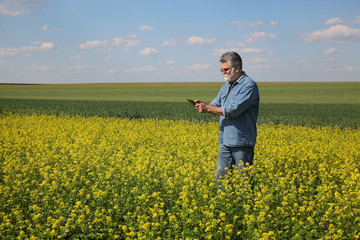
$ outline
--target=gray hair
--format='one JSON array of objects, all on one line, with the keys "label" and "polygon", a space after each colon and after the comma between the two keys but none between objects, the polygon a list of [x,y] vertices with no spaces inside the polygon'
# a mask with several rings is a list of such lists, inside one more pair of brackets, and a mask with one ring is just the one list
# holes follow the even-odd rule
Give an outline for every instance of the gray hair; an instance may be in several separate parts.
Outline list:
[{"label": "gray hair", "polygon": [[233,67],[239,66],[240,67],[240,71],[242,71],[242,60],[239,54],[235,52],[230,52],[232,51],[224,53],[222,56],[221,56],[219,61],[222,63],[229,61],[232,68]]}]

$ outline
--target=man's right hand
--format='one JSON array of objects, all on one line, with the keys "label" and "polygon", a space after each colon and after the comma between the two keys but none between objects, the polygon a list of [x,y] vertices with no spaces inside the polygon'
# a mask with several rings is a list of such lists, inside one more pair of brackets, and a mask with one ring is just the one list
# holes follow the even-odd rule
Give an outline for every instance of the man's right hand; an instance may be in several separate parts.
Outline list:
[{"label": "man's right hand", "polygon": [[201,101],[197,99],[194,101],[196,103],[195,107],[198,111],[198,112],[202,113],[206,113],[207,112],[207,108],[206,104],[205,104]]},{"label": "man's right hand", "polygon": [[195,108],[199,111],[197,112],[204,113],[209,113],[217,115],[219,115],[223,116],[222,108],[220,107],[215,107],[214,105],[210,104],[205,104],[201,101],[197,99],[197,100],[193,101],[196,103]]}]

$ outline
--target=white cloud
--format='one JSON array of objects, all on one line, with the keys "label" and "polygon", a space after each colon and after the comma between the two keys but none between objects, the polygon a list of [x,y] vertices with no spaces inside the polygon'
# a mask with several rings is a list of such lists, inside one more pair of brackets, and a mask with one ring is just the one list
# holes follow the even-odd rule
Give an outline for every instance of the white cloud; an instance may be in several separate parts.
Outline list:
[{"label": "white cloud", "polygon": [[133,47],[138,46],[141,42],[140,40],[126,39],[121,38],[117,37],[116,38],[115,37],[111,43],[110,41],[109,47],[111,47],[111,45],[116,46],[122,46],[124,50],[129,50]]},{"label": "white cloud", "polygon": [[139,51],[139,55],[144,56],[154,56],[158,55],[159,52],[157,52],[159,51],[153,48],[148,47],[144,49]]},{"label": "white cloud", "polygon": [[129,69],[126,69],[125,72],[133,73],[142,72],[148,72],[159,71],[160,69],[152,65],[146,65],[148,66],[138,67],[133,68]]},{"label": "white cloud", "polygon": [[[115,46],[120,46],[124,44],[125,44],[125,39],[124,39],[120,37],[116,37],[112,39],[112,45]],[[107,43],[109,42],[105,43],[110,46],[111,44],[111,42]]]},{"label": "white cloud", "polygon": [[150,31],[154,31],[156,29],[152,27],[147,25],[142,25],[144,26],[140,26],[139,28],[144,31],[146,30]]},{"label": "white cloud", "polygon": [[245,28],[246,26],[245,22],[241,21],[234,21],[230,24],[232,24],[240,28]]},{"label": "white cloud", "polygon": [[83,60],[83,56],[82,56],[78,54],[76,55],[70,56],[69,59],[76,60]]},{"label": "white cloud", "polygon": [[23,46],[19,49],[21,53],[22,52],[33,52],[38,51],[41,49],[37,46]]},{"label": "white cloud", "polygon": [[264,50],[255,48],[243,48],[245,49],[241,49],[240,52],[243,54],[260,53],[264,52]]},{"label": "white cloud", "polygon": [[345,66],[342,70],[347,72],[351,72],[360,71],[360,67],[349,66]]},{"label": "white cloud", "polygon": [[11,16],[13,17],[29,13],[29,11],[23,7],[34,6],[44,5],[51,0],[6,0],[0,3],[0,14],[6,16]]},{"label": "white cloud", "polygon": [[217,38],[207,39],[197,36],[191,36],[193,37],[188,37],[190,38],[186,41],[188,45],[204,45],[213,43],[217,40],[215,39]]},{"label": "white cloud", "polygon": [[344,52],[345,51],[341,50],[335,48],[331,48],[326,50],[325,51],[324,49],[323,54],[327,54],[340,53]]},{"label": "white cloud", "polygon": [[250,23],[249,26],[251,28],[258,28],[263,26],[263,23],[261,21],[257,21],[257,22]]},{"label": "white cloud", "polygon": [[256,32],[248,36],[244,36],[247,38],[245,42],[247,43],[251,43],[257,40],[277,40],[277,36],[273,34],[269,34],[264,32]]},{"label": "white cloud", "polygon": [[350,20],[344,20],[339,17],[335,17],[330,19],[325,22],[326,25],[330,25],[345,24],[360,24],[360,16],[356,16],[354,19]]},{"label": "white cloud", "polygon": [[233,21],[232,24],[240,28],[246,28],[246,27],[254,29],[255,28],[259,28],[264,26],[264,23],[263,25],[262,21],[251,22],[241,21]]},{"label": "white cloud", "polygon": [[187,69],[194,70],[205,70],[210,68],[212,66],[209,64],[194,64],[190,66],[186,66]]},{"label": "white cloud", "polygon": [[40,28],[44,31],[51,31],[54,32],[59,30],[55,28],[49,28],[47,24],[45,24]]},{"label": "white cloud", "polygon": [[81,43],[79,47],[83,49],[109,49],[111,48],[111,44],[108,41],[104,40],[94,40],[92,41],[86,41],[85,43]]},{"label": "white cloud", "polygon": [[55,44],[51,42],[40,42],[38,41],[33,43],[35,45],[41,45],[39,46],[23,46],[19,48],[0,48],[0,56],[13,56],[21,54],[21,53],[28,54],[32,52],[44,51],[42,52],[44,52],[52,50],[55,48]]},{"label": "white cloud", "polygon": [[86,41],[85,43],[81,43],[78,48],[84,49],[88,49],[105,50],[109,50],[113,47],[122,47],[124,51],[125,50],[130,50],[131,48],[136,46],[140,44],[141,42],[140,40],[126,39],[120,37],[116,37],[110,40],[100,40]]},{"label": "white cloud", "polygon": [[249,35],[244,35],[243,37],[247,39],[243,42],[237,42],[231,41],[233,42],[227,42],[227,46],[232,47],[243,47],[256,41],[256,40],[260,40],[273,41],[278,39],[276,35],[263,32],[256,32]]},{"label": "white cloud", "polygon": [[20,9],[17,7],[16,7],[9,3],[9,1],[5,1],[0,3],[0,14],[6,16],[11,16],[13,17],[18,16],[20,15],[29,13],[29,11],[25,9]]},{"label": "white cloud", "polygon": [[0,56],[14,56],[19,54],[20,52],[20,48],[0,48]]},{"label": "white cloud", "polygon": [[342,23],[343,21],[341,18],[337,17],[333,18],[332,18],[328,20],[327,20],[325,24],[328,25],[333,25]]},{"label": "white cloud", "polygon": [[348,27],[344,25],[338,24],[339,25],[332,26],[327,29],[323,30],[316,31],[312,33],[306,33],[300,36],[304,41],[309,42],[330,42],[341,43],[355,41],[359,41],[360,39],[360,29],[352,28]]},{"label": "white cloud", "polygon": [[272,21],[268,24],[271,26],[275,26],[278,25],[278,22],[276,21]]},{"label": "white cloud", "polygon": [[64,68],[55,67],[51,66],[41,65],[34,64],[30,66],[27,69],[35,71],[50,71],[50,70],[63,72],[64,73],[72,73],[76,72],[79,73],[84,72],[88,72],[90,68],[91,69],[94,69],[94,66],[90,65],[74,65],[68,66]]},{"label": "white cloud", "polygon": [[170,60],[166,62],[166,65],[175,65],[176,63],[176,61],[174,60]]},{"label": "white cloud", "polygon": [[48,51],[53,49],[55,48],[55,44],[51,42],[45,42],[41,44],[40,49],[40,50],[44,51]]},{"label": "white cloud", "polygon": [[141,42],[140,40],[134,40],[128,39],[130,40],[126,40],[125,43],[124,47],[127,48],[131,48],[139,45]]},{"label": "white cloud", "polygon": [[49,66],[42,65],[38,65],[34,64],[30,66],[26,69],[38,71],[47,71],[51,69]]},{"label": "white cloud", "polygon": [[94,67],[90,65],[75,65],[73,66],[68,66],[66,69],[66,71],[75,72],[73,71],[77,72],[89,69],[91,69]]},{"label": "white cloud", "polygon": [[176,47],[177,45],[177,43],[175,39],[171,38],[170,40],[167,40],[163,42],[162,46],[167,47]]}]

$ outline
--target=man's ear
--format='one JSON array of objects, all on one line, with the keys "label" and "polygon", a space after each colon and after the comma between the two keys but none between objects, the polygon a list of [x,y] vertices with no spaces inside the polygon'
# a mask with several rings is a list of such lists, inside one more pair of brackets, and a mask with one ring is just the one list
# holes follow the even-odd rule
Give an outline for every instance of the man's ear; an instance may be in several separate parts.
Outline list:
[{"label": "man's ear", "polygon": [[238,66],[236,66],[235,71],[237,74],[240,70],[240,67]]}]

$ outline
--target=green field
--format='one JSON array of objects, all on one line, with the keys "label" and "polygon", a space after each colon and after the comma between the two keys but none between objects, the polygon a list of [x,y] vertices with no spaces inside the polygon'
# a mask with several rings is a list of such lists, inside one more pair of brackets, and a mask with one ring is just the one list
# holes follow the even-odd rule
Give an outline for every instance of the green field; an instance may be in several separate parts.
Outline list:
[{"label": "green field", "polygon": [[218,116],[198,113],[185,99],[198,98],[208,103],[217,93],[222,83],[185,83],[143,84],[12,85],[0,85],[0,239],[289,239],[360,239],[360,183],[359,120],[360,114],[359,83],[280,83],[259,83],[261,99],[257,140],[253,166],[246,169],[247,174],[235,171],[222,179],[226,191],[220,191],[214,180],[218,146]]},{"label": "green field", "polygon": [[[186,101],[187,98],[198,99],[209,102],[215,97],[222,83],[140,83],[136,84],[125,83],[121,84],[82,84],[60,85],[0,85],[0,113],[11,113],[30,114],[34,113],[45,114],[62,114],[92,116],[114,116],[126,118],[143,118],[180,119],[206,121],[216,121],[219,117],[197,113]],[[360,108],[360,83],[354,83],[259,83],[260,96],[261,100],[259,118],[259,124],[266,123],[316,126],[321,125],[359,128]]]}]

